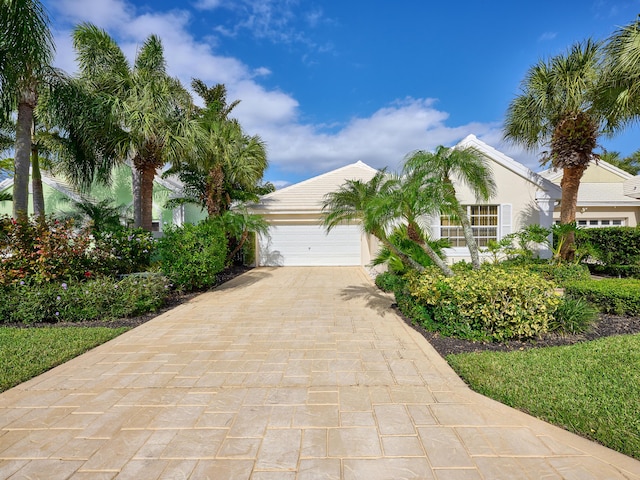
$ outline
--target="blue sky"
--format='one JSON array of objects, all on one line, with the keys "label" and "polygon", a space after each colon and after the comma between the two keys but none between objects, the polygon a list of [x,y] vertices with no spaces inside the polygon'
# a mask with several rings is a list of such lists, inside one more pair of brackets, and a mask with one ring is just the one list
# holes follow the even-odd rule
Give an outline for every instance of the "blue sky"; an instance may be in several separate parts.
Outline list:
[{"label": "blue sky", "polygon": [[[132,60],[139,45],[152,33],[162,37],[169,72],[188,85],[194,76],[209,84],[226,83],[229,100],[242,100],[234,112],[249,134],[259,134],[267,143],[270,166],[265,178],[280,187],[359,160],[378,168],[396,169],[406,154],[414,150],[452,145],[471,133],[537,171],[541,169],[534,154],[503,142],[501,129],[505,112],[528,68],[539,60],[565,51],[572,43],[591,37],[604,40],[618,27],[632,22],[640,11],[640,0],[626,1],[580,0],[513,2],[386,0],[187,0],[182,2],[163,0],[43,0],[51,18],[57,46],[56,64],[70,73],[76,70],[69,32],[79,22],[91,22],[109,31]],[[626,155],[640,148],[640,129],[635,127],[601,144]]]}]

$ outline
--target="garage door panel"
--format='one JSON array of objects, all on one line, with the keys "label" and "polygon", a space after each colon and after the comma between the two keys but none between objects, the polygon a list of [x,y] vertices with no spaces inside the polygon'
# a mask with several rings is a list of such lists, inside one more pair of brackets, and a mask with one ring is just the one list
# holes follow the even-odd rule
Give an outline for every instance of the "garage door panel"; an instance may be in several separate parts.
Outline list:
[{"label": "garage door panel", "polygon": [[346,265],[360,265],[361,247],[360,232],[358,226],[352,225],[338,226],[327,234],[323,227],[316,225],[279,225],[270,228],[270,238],[260,237],[259,242],[260,265],[269,266],[314,266],[325,265],[329,266]]}]

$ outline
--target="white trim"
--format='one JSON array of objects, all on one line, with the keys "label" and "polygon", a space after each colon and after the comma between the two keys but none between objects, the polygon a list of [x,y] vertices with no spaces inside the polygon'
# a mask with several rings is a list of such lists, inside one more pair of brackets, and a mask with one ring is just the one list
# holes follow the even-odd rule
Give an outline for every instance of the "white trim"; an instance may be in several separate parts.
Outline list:
[{"label": "white trim", "polygon": [[473,148],[505,168],[536,185],[542,190],[536,194],[536,198],[544,198],[561,199],[562,195],[560,187],[541,175],[529,169],[529,168],[480,140],[474,135],[470,134],[458,143],[454,148]]}]

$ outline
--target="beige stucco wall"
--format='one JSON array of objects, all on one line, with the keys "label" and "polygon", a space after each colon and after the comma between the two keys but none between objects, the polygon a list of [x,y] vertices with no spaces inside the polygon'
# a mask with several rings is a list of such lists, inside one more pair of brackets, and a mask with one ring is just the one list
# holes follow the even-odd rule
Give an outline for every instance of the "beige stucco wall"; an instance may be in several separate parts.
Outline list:
[{"label": "beige stucco wall", "polygon": [[[517,231],[530,224],[550,225],[550,220],[541,213],[542,202],[535,198],[542,190],[530,180],[519,175],[499,164],[492,162],[491,164],[495,182],[498,187],[496,195],[486,202],[479,202],[489,204],[512,204],[512,232]],[[475,204],[479,203],[467,188],[456,181],[456,189],[463,204]]]},{"label": "beige stucco wall", "polygon": [[[576,213],[576,221],[582,220],[599,219],[619,219],[623,220],[625,226],[635,227],[639,224],[640,218],[640,207],[635,207],[615,206],[613,207],[591,207],[579,208]],[[554,212],[554,219],[559,221],[560,217],[559,209],[557,212]]]}]

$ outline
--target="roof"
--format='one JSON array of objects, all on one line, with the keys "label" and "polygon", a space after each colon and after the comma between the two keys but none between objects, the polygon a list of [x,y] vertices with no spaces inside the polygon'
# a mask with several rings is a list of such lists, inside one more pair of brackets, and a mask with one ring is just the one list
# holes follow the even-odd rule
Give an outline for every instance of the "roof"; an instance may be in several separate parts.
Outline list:
[{"label": "roof", "polygon": [[640,206],[640,201],[624,194],[624,182],[618,183],[582,183],[579,185],[577,207],[592,206]]},{"label": "roof", "polygon": [[557,200],[562,198],[561,188],[548,179],[530,169],[524,165],[478,139],[476,136],[471,134],[466,137],[457,144],[455,148],[472,148],[479,152],[503,167],[538,186],[540,189],[540,197],[547,195],[549,199]]},{"label": "roof", "polygon": [[638,199],[640,199],[640,175],[639,175],[627,180],[623,183],[623,192],[626,196]]},{"label": "roof", "polygon": [[[44,170],[41,173],[42,183],[47,185],[53,189],[58,191],[74,201],[81,202],[90,198],[90,197],[80,192],[68,182],[59,177],[56,177],[48,171]],[[0,192],[14,186],[13,177],[0,181]]]},{"label": "roof", "polygon": [[348,180],[354,180],[369,181],[378,171],[374,168],[369,166],[361,161],[356,162],[273,192],[263,196],[258,204],[254,205],[251,209],[258,212],[291,213],[297,214],[306,213],[320,213],[325,195],[336,190]]},{"label": "roof", "polygon": [[[625,180],[633,178],[633,175],[603,160],[598,160],[595,164],[600,167],[609,172],[620,177],[623,180]],[[543,177],[555,182],[560,180],[563,174],[563,170],[553,167],[550,168],[539,173]]]}]

